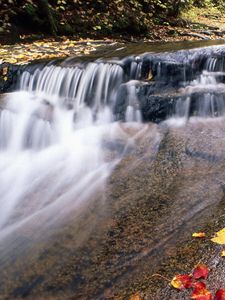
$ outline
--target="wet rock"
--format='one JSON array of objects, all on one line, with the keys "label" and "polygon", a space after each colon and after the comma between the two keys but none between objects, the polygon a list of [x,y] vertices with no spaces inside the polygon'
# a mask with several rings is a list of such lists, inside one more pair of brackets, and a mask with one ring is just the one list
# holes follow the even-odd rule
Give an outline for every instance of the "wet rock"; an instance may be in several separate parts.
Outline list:
[{"label": "wet rock", "polygon": [[141,100],[141,106],[143,118],[144,121],[151,121],[156,123],[160,123],[163,119],[164,120],[170,115],[174,112],[174,108],[179,98],[173,98],[175,97],[168,95],[169,96],[153,95],[152,96],[144,97]]},{"label": "wet rock", "polygon": [[0,93],[3,93],[11,91],[15,89],[17,80],[17,73],[19,69],[19,66],[10,64],[8,63],[4,63],[0,65]]},{"label": "wet rock", "polygon": [[[96,65],[102,63],[120,66],[123,71],[123,81],[115,92],[115,97],[114,114],[115,120],[125,120],[127,107],[131,106],[135,111],[140,110],[144,121],[150,121],[158,123],[166,119],[175,113],[176,107],[191,96],[191,106],[187,116],[195,115],[196,110],[198,114],[198,105],[201,93],[207,96],[206,93],[217,98],[216,91],[192,91],[190,96],[190,92],[188,89],[191,83],[203,74],[207,83],[209,76],[214,76],[215,80],[220,84],[225,82],[225,65],[224,63],[225,51],[224,47],[209,47],[207,48],[192,50],[185,50],[168,53],[148,53],[136,57],[132,56],[119,60],[110,60],[106,61],[100,60],[96,61]],[[18,76],[25,70],[30,74],[34,74],[37,69],[41,71],[46,65],[50,66],[55,64],[64,68],[68,67],[72,68],[77,67],[81,69],[85,69],[88,62],[78,62],[76,58],[65,61],[59,60],[54,61],[35,62],[31,64],[20,67],[8,64],[1,65],[0,90],[2,92],[10,91],[15,89]],[[92,106],[96,91],[95,92],[95,80],[91,92],[86,94],[84,101],[90,106]],[[218,116],[219,105],[215,104],[215,108],[213,112],[214,116]],[[7,75],[3,75],[3,72],[7,66]],[[222,96],[220,97],[218,102],[223,102]],[[208,70],[208,75],[204,71]],[[114,85],[115,78],[112,80]],[[219,84],[218,88],[223,87]],[[182,94],[180,89],[183,89]]]}]

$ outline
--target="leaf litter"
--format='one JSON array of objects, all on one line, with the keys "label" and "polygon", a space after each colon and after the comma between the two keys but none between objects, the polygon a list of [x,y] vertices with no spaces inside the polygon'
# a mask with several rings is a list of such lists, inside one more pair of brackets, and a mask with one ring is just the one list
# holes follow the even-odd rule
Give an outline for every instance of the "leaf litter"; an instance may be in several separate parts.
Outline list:
[{"label": "leaf litter", "polygon": [[[174,276],[170,283],[172,287],[178,290],[191,289],[193,290],[191,296],[190,294],[190,299],[203,300],[225,300],[225,289],[221,289],[217,290],[213,298],[212,293],[208,289],[205,282],[199,280],[207,280],[210,271],[207,265],[202,263],[198,263],[191,274],[178,275]],[[216,235],[210,240],[213,242],[221,245],[225,244],[225,228],[224,228],[214,234]],[[191,235],[195,238],[199,238],[206,237],[206,234],[203,232],[196,232]],[[223,249],[221,253],[221,257],[225,257],[225,249]]]},{"label": "leaf litter", "polygon": [[22,43],[11,45],[0,45],[0,64],[4,63],[19,64],[25,64],[31,62],[32,60],[45,59],[52,59],[56,58],[73,56],[82,55],[87,55],[97,50],[97,48],[113,41],[98,40],[100,41],[88,39],[72,40],[74,39],[64,38],[63,40],[57,41],[53,39],[46,39],[29,43]]}]

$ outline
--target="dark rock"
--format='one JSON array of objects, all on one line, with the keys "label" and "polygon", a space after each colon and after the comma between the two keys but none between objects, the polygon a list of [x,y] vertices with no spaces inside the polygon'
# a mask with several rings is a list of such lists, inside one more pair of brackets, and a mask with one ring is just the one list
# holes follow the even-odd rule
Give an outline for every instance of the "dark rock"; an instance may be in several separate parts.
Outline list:
[{"label": "dark rock", "polygon": [[160,95],[160,94],[157,95],[151,94],[152,85],[147,85],[141,87],[138,94],[141,109],[144,121],[149,121],[157,123],[161,122],[161,121],[166,119],[169,115],[171,115],[174,110],[175,104],[179,97],[175,97],[169,94]]},{"label": "dark rock", "polygon": [[4,63],[0,65],[0,93],[11,91],[15,88],[17,79],[17,73],[20,67],[17,65],[15,65],[7,63]]}]

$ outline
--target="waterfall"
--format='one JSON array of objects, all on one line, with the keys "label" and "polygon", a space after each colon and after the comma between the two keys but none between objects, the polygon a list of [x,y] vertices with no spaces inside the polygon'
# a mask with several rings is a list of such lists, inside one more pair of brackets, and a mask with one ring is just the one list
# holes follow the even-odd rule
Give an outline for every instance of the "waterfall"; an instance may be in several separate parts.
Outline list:
[{"label": "waterfall", "polygon": [[[107,138],[108,142],[118,130],[118,123],[113,123],[113,112],[119,87],[126,82],[124,71],[121,66],[117,64],[90,63],[82,66],[68,67],[62,67],[55,65],[48,65],[42,68],[36,68],[33,73],[26,70],[21,74],[18,84],[18,91],[4,95],[0,116],[0,241],[16,232],[25,226],[32,230],[37,229],[42,233],[48,226],[52,226],[64,218],[73,211],[79,210],[90,201],[95,199],[97,192],[103,192],[105,181],[117,161],[118,157],[110,160],[106,158],[102,145]],[[140,117],[135,115],[130,121],[140,120]],[[135,98],[135,90],[131,96]]]},{"label": "waterfall", "polygon": [[206,59],[206,60],[201,71],[194,79],[189,82],[185,82],[185,86],[182,90],[183,95],[182,96],[177,103],[175,109],[175,115],[178,119],[183,117],[186,119],[191,116],[208,118],[206,117],[221,117],[225,116],[225,80],[224,82],[225,74],[225,64],[224,59],[219,59],[214,57],[210,57]]},{"label": "waterfall", "polygon": [[216,47],[211,50],[206,50],[159,54],[147,54],[137,57],[130,57],[119,60],[87,62],[79,63],[68,60],[62,63],[56,62],[28,66],[20,71],[17,84],[17,91],[2,96],[0,107],[0,241],[24,226],[44,229],[57,223],[73,211],[79,209],[94,198],[96,193],[104,191],[104,184],[112,169],[121,157],[121,153],[107,156],[107,149],[103,149],[106,141],[114,141],[115,137],[122,136],[124,149],[129,138],[122,130],[118,120],[126,121],[134,126],[143,121],[152,121],[159,122],[171,117],[188,119],[192,116],[205,117],[225,116],[225,66],[223,56]]}]

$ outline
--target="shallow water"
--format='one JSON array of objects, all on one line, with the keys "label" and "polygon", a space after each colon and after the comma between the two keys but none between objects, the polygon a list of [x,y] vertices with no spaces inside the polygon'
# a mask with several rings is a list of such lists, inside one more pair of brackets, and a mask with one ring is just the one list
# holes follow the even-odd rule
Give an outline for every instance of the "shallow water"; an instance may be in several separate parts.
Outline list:
[{"label": "shallow water", "polygon": [[105,58],[103,59],[115,57],[121,58],[132,55],[139,55],[148,52],[158,53],[163,52],[171,52],[186,49],[191,49],[204,47],[216,45],[225,45],[225,39],[219,39],[217,40],[191,41],[166,42],[138,42],[122,44],[117,44],[103,47],[92,54],[84,57],[84,59],[97,58]]}]

